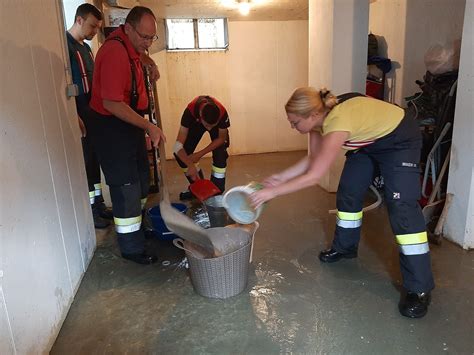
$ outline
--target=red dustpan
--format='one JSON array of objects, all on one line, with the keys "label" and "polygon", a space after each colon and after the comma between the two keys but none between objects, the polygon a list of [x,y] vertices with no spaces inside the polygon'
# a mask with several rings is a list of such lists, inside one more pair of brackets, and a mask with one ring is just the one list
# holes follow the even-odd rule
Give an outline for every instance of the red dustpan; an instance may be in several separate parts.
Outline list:
[{"label": "red dustpan", "polygon": [[189,185],[189,188],[192,193],[198,200],[202,202],[211,197],[221,193],[220,189],[213,183],[209,180],[205,179],[199,179]]}]

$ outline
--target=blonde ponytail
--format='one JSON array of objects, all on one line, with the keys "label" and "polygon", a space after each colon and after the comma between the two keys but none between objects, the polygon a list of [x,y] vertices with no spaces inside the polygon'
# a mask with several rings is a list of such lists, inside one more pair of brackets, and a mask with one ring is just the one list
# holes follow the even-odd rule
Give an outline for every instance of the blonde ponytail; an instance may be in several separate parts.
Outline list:
[{"label": "blonde ponytail", "polygon": [[289,99],[285,106],[286,112],[298,115],[304,117],[309,117],[313,111],[322,112],[327,109],[330,110],[338,104],[337,99],[331,92],[324,88],[319,91],[312,87],[300,87],[295,90]]},{"label": "blonde ponytail", "polygon": [[319,92],[319,94],[323,103],[324,107],[330,110],[338,104],[338,100],[336,96],[332,94],[333,93],[325,88],[322,88]]}]

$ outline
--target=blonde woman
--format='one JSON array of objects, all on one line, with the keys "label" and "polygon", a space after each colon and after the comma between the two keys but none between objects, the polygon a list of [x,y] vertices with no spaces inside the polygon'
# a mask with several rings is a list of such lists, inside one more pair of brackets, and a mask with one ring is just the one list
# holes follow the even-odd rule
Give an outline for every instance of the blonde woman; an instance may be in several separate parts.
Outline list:
[{"label": "blonde woman", "polygon": [[337,220],[334,238],[331,248],[320,253],[319,258],[322,262],[329,263],[357,257],[362,221],[363,200],[377,167],[380,171],[385,183],[385,197],[392,227],[400,251],[399,256],[404,289],[398,309],[402,315],[413,318],[423,317],[427,312],[434,283],[431,270],[430,254],[423,215],[417,201],[420,197],[419,162],[422,142],[418,125],[412,117],[406,116],[404,110],[400,107],[355,93],[345,94],[337,97],[325,89],[319,91],[311,87],[302,87],[293,92],[285,107],[288,120],[292,128],[303,134],[309,134],[309,155],[294,165],[264,180],[265,188],[251,195],[252,205],[256,207],[269,200],[316,184],[328,170],[342,148],[348,150],[337,193]]}]

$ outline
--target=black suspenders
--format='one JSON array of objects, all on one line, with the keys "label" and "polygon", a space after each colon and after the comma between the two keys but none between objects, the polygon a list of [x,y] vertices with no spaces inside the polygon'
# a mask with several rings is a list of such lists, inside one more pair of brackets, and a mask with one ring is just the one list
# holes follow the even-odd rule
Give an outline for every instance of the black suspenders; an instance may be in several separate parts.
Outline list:
[{"label": "black suspenders", "polygon": [[137,89],[137,84],[135,72],[134,68],[134,64],[128,53],[127,47],[126,46],[122,38],[121,38],[117,36],[109,39],[107,40],[116,40],[120,42],[123,45],[129,59],[132,79],[130,97],[130,106],[133,110],[137,111],[138,101],[139,97]]},{"label": "black suspenders", "polygon": [[363,97],[367,96],[360,93],[355,92],[351,92],[351,93],[342,94],[337,96],[338,102],[339,103],[341,103],[349,99],[356,97]]}]

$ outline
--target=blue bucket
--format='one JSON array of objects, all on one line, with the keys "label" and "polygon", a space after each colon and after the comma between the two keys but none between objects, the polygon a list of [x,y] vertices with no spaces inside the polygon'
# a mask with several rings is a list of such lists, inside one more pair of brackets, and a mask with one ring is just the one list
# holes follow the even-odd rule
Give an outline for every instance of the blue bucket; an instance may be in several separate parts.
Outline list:
[{"label": "blue bucket", "polygon": [[[174,233],[168,230],[163,219],[161,215],[160,206],[158,205],[153,207],[148,210],[148,215],[151,221],[154,232],[159,235],[159,239],[164,240],[172,240],[177,237]],[[188,207],[184,204],[178,203],[171,203],[172,207],[182,213],[186,213]]]}]

